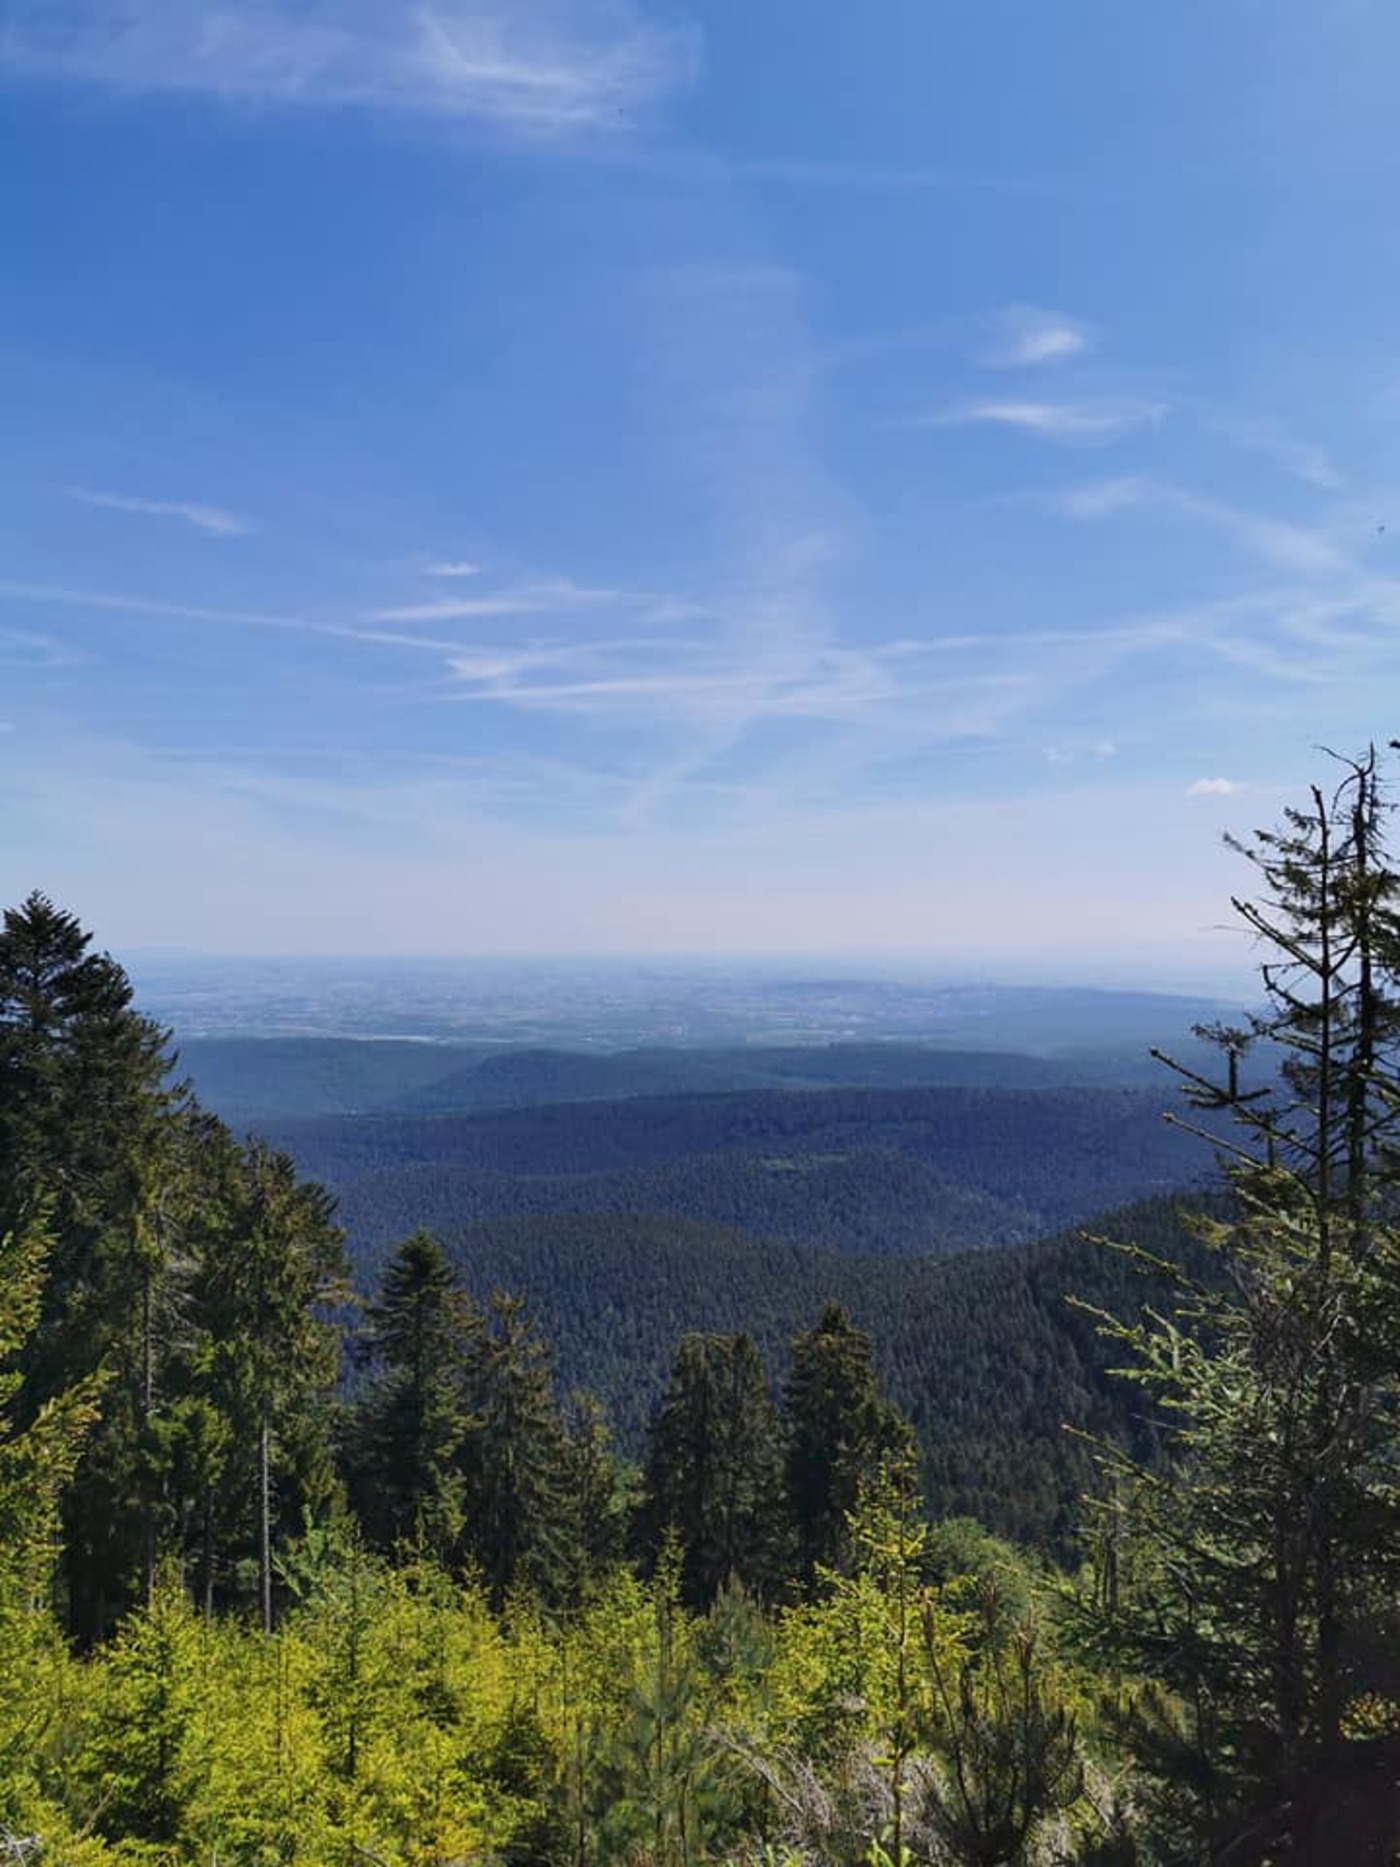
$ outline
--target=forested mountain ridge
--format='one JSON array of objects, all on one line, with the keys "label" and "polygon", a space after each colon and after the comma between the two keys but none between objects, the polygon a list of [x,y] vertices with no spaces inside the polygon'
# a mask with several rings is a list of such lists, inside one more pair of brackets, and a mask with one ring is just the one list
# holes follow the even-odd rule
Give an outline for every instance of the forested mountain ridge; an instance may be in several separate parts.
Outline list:
[{"label": "forested mountain ridge", "polygon": [[830,1247],[870,1251],[947,1250],[1026,1240],[1133,1200],[1207,1181],[1213,1169],[1208,1148],[1164,1121],[1162,1091],[1066,1088],[1032,1090],[938,1086],[633,1098],[461,1115],[360,1117],[272,1123],[267,1131],[308,1174],[335,1190],[355,1253],[419,1222],[445,1227],[469,1220],[551,1213],[648,1213],[695,1218]]},{"label": "forested mountain ridge", "polygon": [[958,1041],[813,1041],[804,1044],[680,1045],[574,1049],[463,1041],[349,1037],[179,1037],[180,1063],[204,1105],[235,1124],[257,1124],[272,1118],[401,1112],[470,1112],[557,1102],[641,1096],[851,1087],[976,1086],[1009,1088],[1155,1086],[1161,1076],[1149,1053],[1150,1041],[1168,1042],[1191,1060],[1205,1054],[1186,1028],[1198,1009],[1185,1000],[1176,1019],[1159,1010],[1154,1023],[1130,1022],[1125,1032],[1083,1010],[1082,995],[1068,995],[1084,1020],[1077,1030],[1070,1006],[1050,1034],[1058,1040],[1037,1051],[966,1031]]}]

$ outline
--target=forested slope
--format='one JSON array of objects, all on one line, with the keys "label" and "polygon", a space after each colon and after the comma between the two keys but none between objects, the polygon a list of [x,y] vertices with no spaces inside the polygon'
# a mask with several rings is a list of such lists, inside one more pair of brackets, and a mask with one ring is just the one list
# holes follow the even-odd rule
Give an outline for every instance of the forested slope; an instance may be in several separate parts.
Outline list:
[{"label": "forested slope", "polygon": [[1038,1215],[1022,1202],[969,1188],[922,1160],[889,1147],[836,1155],[800,1154],[777,1158],[744,1154],[688,1155],[653,1166],[571,1174],[511,1174],[467,1166],[427,1163],[373,1172],[351,1181],[340,1196],[339,1219],[358,1246],[387,1242],[401,1231],[407,1219],[440,1230],[476,1220],[555,1215],[650,1215],[699,1221],[839,1251],[944,1253],[1024,1242],[1039,1234]]},{"label": "forested slope", "polygon": [[[592,1388],[603,1397],[623,1448],[639,1451],[678,1339],[685,1331],[746,1332],[776,1375],[789,1341],[826,1299],[837,1298],[872,1336],[886,1388],[917,1430],[933,1514],[974,1514],[998,1529],[1037,1541],[1060,1541],[1073,1531],[1090,1466],[1082,1447],[1064,1432],[1066,1423],[1096,1432],[1133,1430],[1133,1393],[1105,1377],[1110,1354],[1066,1292],[1124,1314],[1143,1301],[1147,1287],[1122,1257],[1074,1233],[1014,1249],[942,1259],[877,1257],[831,1252],[685,1221],[636,1218],[563,1217],[496,1222],[443,1231],[443,1242],[468,1287],[482,1295],[498,1285],[525,1293],[554,1345],[561,1386]],[[1173,1199],[1162,1199],[1102,1219],[1105,1234],[1161,1252],[1189,1251]],[[358,1267],[366,1283],[377,1273],[377,1255]]]},{"label": "forested slope", "polygon": [[873,1251],[948,1250],[1029,1239],[1124,1203],[1205,1180],[1212,1168],[1208,1149],[1162,1120],[1163,1091],[1067,1088],[1030,1090],[941,1086],[639,1098],[449,1116],[378,1116],[270,1123],[271,1134],[308,1174],[336,1190],[353,1247],[387,1239],[419,1222],[443,1226],[470,1220],[553,1213],[647,1213],[698,1218],[834,1248]]}]

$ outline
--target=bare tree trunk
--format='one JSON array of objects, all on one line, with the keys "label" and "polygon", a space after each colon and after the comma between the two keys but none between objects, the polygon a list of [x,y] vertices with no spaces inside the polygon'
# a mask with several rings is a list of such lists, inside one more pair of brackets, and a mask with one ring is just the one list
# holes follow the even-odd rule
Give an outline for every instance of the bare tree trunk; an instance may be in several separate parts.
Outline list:
[{"label": "bare tree trunk", "polygon": [[212,1486],[207,1486],[205,1494],[203,1521],[203,1548],[202,1552],[203,1582],[203,1611],[206,1622],[212,1622],[214,1606],[214,1494]]},{"label": "bare tree trunk", "polygon": [[270,1471],[270,1423],[265,1406],[260,1418],[258,1460],[259,1577],[262,1626],[265,1634],[272,1633],[271,1496]]},{"label": "bare tree trunk", "polygon": [[[145,1267],[142,1288],[142,1330],[141,1415],[143,1433],[148,1431],[154,1407],[155,1385],[153,1327],[154,1323],[153,1270],[148,1260]],[[156,1570],[156,1544],[155,1507],[148,1470],[141,1488],[145,1493],[143,1535],[144,1600],[149,1608],[154,1598]]]}]

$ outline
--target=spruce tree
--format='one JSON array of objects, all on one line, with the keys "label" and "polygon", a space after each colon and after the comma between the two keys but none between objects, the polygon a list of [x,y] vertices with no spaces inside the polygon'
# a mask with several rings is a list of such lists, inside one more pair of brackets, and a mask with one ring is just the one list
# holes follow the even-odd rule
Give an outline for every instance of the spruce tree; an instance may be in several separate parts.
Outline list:
[{"label": "spruce tree", "polygon": [[102,1413],[64,1500],[66,1588],[70,1626],[83,1639],[97,1638],[154,1573],[150,1428],[161,1383],[171,1255],[162,1192],[166,1138],[179,1091],[167,1085],[169,1034],[134,1010],[131,983],[110,956],[91,952],[92,938],[74,917],[36,892],[0,922],[0,1231],[15,1225],[43,1194],[52,1244],[39,1324],[25,1351],[25,1404],[33,1411],[101,1368],[108,1377]]},{"label": "spruce tree", "polygon": [[885,1463],[913,1459],[913,1433],[900,1411],[880,1394],[870,1335],[856,1328],[840,1303],[828,1302],[814,1327],[792,1339],[791,1366],[783,1401],[787,1440],[786,1479],[796,1539],[799,1577],[810,1588],[819,1569],[841,1570],[849,1556],[849,1522],[858,1504],[862,1483]]},{"label": "spruce tree", "polygon": [[239,1156],[223,1219],[207,1242],[197,1291],[211,1346],[209,1379],[233,1434],[227,1474],[253,1512],[260,1617],[266,1629],[272,1626],[273,1545],[279,1525],[293,1526],[306,1502],[327,1496],[331,1472],[329,1401],[338,1371],[340,1335],[329,1308],[347,1297],[342,1234],[333,1223],[333,1200],[320,1186],[300,1180],[291,1158],[254,1139]]},{"label": "spruce tree", "polygon": [[570,1535],[566,1491],[566,1437],[552,1387],[552,1355],[523,1296],[496,1290],[487,1302],[485,1331],[468,1370],[467,1395],[472,1422],[462,1446],[464,1547],[485,1578],[493,1605],[500,1607],[513,1589],[524,1585],[552,1604],[568,1595],[575,1554]]},{"label": "spruce tree", "polygon": [[463,1524],[462,1444],[472,1423],[467,1396],[469,1369],[482,1353],[482,1321],[462,1290],[438,1240],[420,1228],[396,1247],[385,1268],[376,1301],[370,1306],[363,1351],[374,1373],[356,1414],[353,1489],[361,1519],[372,1541],[383,1550],[413,1541],[446,1567],[456,1563]]},{"label": "spruce tree", "polygon": [[563,1468],[568,1552],[566,1598],[568,1605],[578,1606],[622,1559],[625,1551],[633,1477],[618,1460],[603,1404],[595,1394],[585,1390],[570,1394],[564,1413],[565,1435]]},{"label": "spruce tree", "polygon": [[768,1394],[761,1359],[748,1336],[689,1333],[679,1343],[667,1391],[651,1426],[645,1484],[644,1519],[653,1555],[672,1534],[682,1547],[681,1590],[686,1605],[706,1609],[723,1586],[736,1580],[758,1596],[774,1597],[784,1580],[789,1543],[783,1493],[783,1457],[778,1415]]},{"label": "spruce tree", "polygon": [[1131,1373],[1165,1425],[1175,1458],[1165,1471],[1143,1470],[1115,1448],[1102,1449],[1111,1489],[1101,1509],[1098,1631],[1122,1660],[1171,1689],[1177,1708],[1135,1728],[1142,1764],[1158,1782],[1165,1825],[1215,1860],[1297,1859],[1340,1771],[1347,1706],[1400,1665],[1400,1625],[1391,1603],[1400,1573],[1400,1496],[1394,1485],[1395,1423],[1400,1410],[1400,1249],[1394,1145],[1399,1130],[1400,885],[1385,847],[1386,810],[1374,754],[1343,762],[1341,781],[1238,849],[1253,863],[1262,893],[1233,905],[1262,946],[1263,1009],[1241,1025],[1207,1030],[1222,1055],[1218,1078],[1176,1066],[1195,1108],[1209,1113],[1234,1198],[1233,1216],[1197,1227],[1214,1266],[1199,1282],[1175,1268],[1176,1303],[1136,1325],[1106,1325],[1135,1353]]}]

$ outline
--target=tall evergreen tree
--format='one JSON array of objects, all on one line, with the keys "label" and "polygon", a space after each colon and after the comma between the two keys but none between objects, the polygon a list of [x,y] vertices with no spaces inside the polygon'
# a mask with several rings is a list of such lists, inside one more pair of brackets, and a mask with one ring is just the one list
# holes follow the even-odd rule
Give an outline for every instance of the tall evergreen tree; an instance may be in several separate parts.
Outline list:
[{"label": "tall evergreen tree", "polygon": [[[1138,1729],[1142,1759],[1161,1784],[1170,1828],[1194,1836],[1207,1857],[1256,1862],[1297,1858],[1327,1784],[1339,1780],[1347,1699],[1400,1678],[1400,1626],[1392,1605],[1400,1568],[1400,1502],[1394,1485],[1395,1423],[1400,1413],[1400,1238],[1394,1146],[1400,1131],[1400,885],[1384,846],[1385,811],[1374,754],[1345,763],[1341,782],[1242,847],[1262,882],[1261,898],[1234,904],[1263,947],[1264,1010],[1242,1027],[1209,1031],[1223,1055],[1219,1080],[1182,1070],[1192,1104],[1231,1119],[1222,1157],[1236,1198],[1233,1218],[1199,1227],[1218,1273],[1202,1285],[1178,1271],[1175,1309],[1113,1331],[1137,1352],[1134,1376],[1170,1424],[1178,1456],[1167,1472],[1145,1472],[1106,1448],[1113,1495],[1104,1508],[1100,1625],[1122,1656],[1178,1693],[1184,1716]],[[1247,1084],[1247,1060],[1258,1047],[1262,1067]]]},{"label": "tall evergreen tree", "polygon": [[622,1560],[625,1550],[632,1484],[616,1453],[603,1404],[595,1394],[585,1390],[571,1394],[564,1412],[565,1434],[563,1475],[567,1513],[568,1575],[565,1598],[569,1605],[576,1605]]},{"label": "tall evergreen tree", "polygon": [[798,1574],[810,1588],[819,1569],[844,1568],[849,1554],[849,1521],[859,1499],[862,1483],[885,1462],[913,1458],[914,1434],[898,1409],[881,1395],[869,1335],[855,1327],[841,1304],[829,1301],[814,1327],[792,1339],[791,1366],[783,1400],[787,1439],[786,1478],[797,1544]]},{"label": "tall evergreen tree", "polygon": [[485,1577],[493,1603],[499,1607],[515,1586],[534,1588],[547,1602],[562,1599],[569,1591],[571,1570],[577,1558],[570,1535],[566,1491],[566,1437],[552,1386],[552,1356],[523,1297],[499,1290],[487,1302],[485,1335],[470,1369],[467,1392],[473,1422],[463,1444],[465,1548]]},{"label": "tall evergreen tree", "polygon": [[331,1474],[329,1399],[338,1373],[340,1334],[328,1308],[347,1297],[342,1235],[334,1224],[332,1198],[318,1185],[300,1180],[290,1157],[254,1140],[241,1153],[223,1225],[214,1228],[197,1290],[211,1345],[210,1379],[232,1431],[229,1476],[253,1505],[260,1614],[265,1628],[272,1623],[273,1544],[279,1521],[290,1528],[306,1500],[326,1496]]},{"label": "tall evergreen tree", "polygon": [[0,1238],[0,1625],[31,1612],[44,1598],[56,1549],[60,1500],[96,1414],[100,1383],[93,1377],[48,1400],[26,1424],[22,1392],[21,1355],[39,1324],[44,1277],[51,1246],[41,1215],[35,1213],[27,1222]]},{"label": "tall evergreen tree", "polygon": [[369,1307],[364,1351],[375,1373],[361,1403],[355,1427],[353,1495],[370,1538],[383,1549],[413,1540],[447,1567],[456,1563],[463,1524],[462,1444],[472,1423],[467,1397],[470,1369],[484,1351],[482,1320],[463,1292],[438,1241],[421,1229],[398,1245],[385,1267],[377,1300]]},{"label": "tall evergreen tree", "polygon": [[783,1454],[778,1414],[768,1394],[761,1359],[748,1336],[690,1333],[680,1340],[668,1388],[652,1423],[646,1471],[644,1519],[653,1555],[674,1534],[682,1546],[681,1591],[688,1606],[707,1608],[724,1584],[736,1579],[757,1596],[775,1596],[785,1576],[789,1542],[783,1487]]},{"label": "tall evergreen tree", "polygon": [[36,892],[0,921],[0,1230],[13,1226],[43,1192],[52,1244],[40,1323],[25,1352],[25,1404],[35,1410],[101,1367],[109,1377],[102,1414],[65,1497],[65,1563],[70,1625],[84,1639],[100,1635],[153,1570],[150,1427],[160,1381],[169,1260],[161,1186],[168,1117],[180,1094],[167,1085],[169,1034],[134,1010],[131,982],[111,957],[91,951],[92,938],[73,917]]}]

